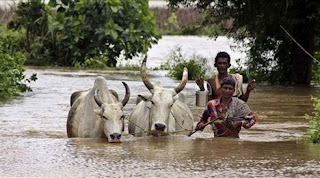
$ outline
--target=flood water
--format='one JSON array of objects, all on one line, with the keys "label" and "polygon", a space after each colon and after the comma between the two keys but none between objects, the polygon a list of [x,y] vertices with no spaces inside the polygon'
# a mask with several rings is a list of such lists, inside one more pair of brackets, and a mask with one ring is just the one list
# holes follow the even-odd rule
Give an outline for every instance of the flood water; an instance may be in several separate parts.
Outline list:
[{"label": "flood water", "polygon": [[[0,105],[0,177],[320,177],[320,145],[299,141],[301,136],[307,130],[308,122],[304,116],[312,112],[311,96],[319,96],[320,88],[312,87],[259,86],[251,95],[248,104],[258,117],[258,122],[249,130],[243,129],[240,134],[240,139],[215,138],[209,127],[203,132],[198,132],[190,137],[179,135],[174,135],[159,137],[146,137],[136,138],[127,134],[127,129],[122,143],[116,144],[110,144],[104,139],[67,138],[66,127],[67,116],[70,108],[70,97],[73,92],[91,88],[97,75],[107,78],[109,88],[114,89],[118,92],[120,99],[124,98],[125,90],[121,82],[125,81],[130,87],[131,95],[129,102],[124,108],[126,116],[134,109],[136,95],[141,92],[148,92],[141,81],[139,72],[113,71],[72,71],[64,69],[42,69],[28,68],[25,73],[27,77],[36,72],[38,80],[30,85],[34,91],[26,93],[22,96]],[[161,50],[167,53],[169,50],[162,47],[173,47],[176,42],[183,41],[177,37],[172,37],[160,42],[157,47],[148,52],[149,62],[149,67],[156,66],[163,62]],[[183,91],[186,96],[187,103],[197,121],[203,109],[195,106],[195,94],[197,87],[194,81],[189,81]],[[149,78],[151,82],[160,81],[166,87],[176,87],[180,81],[174,80],[164,76],[164,71],[149,72]],[[231,52],[227,41],[223,38],[211,49],[206,51],[196,50],[197,52],[204,53],[214,56],[219,45],[222,50],[228,51],[232,57],[239,57],[243,53]],[[193,48],[207,47],[206,39],[189,37],[187,41],[197,44]],[[183,49],[187,50],[193,46],[184,42]]]},{"label": "flood water", "polygon": [[[26,93],[23,97],[18,98],[4,104],[0,108],[0,176],[5,177],[210,177],[214,176],[221,177],[320,177],[320,145],[305,143],[301,143],[297,141],[306,129],[309,123],[304,119],[304,114],[311,112],[311,106],[310,95],[317,95],[320,90],[316,88],[268,86],[259,86],[251,96],[248,103],[252,109],[258,116],[258,123],[249,130],[241,130],[240,139],[214,138],[209,128],[203,133],[197,133],[190,137],[179,135],[135,138],[129,135],[125,136],[123,143],[117,144],[111,144],[102,139],[91,139],[67,138],[66,129],[66,123],[69,107],[69,99],[72,92],[90,88],[97,76],[102,75],[108,80],[109,88],[118,90],[120,99],[124,97],[125,90],[120,81],[126,81],[131,89],[131,98],[125,108],[125,113],[129,114],[134,106],[135,98],[139,92],[147,91],[139,77],[139,72],[132,72],[128,75],[124,72],[69,71],[60,69],[53,70],[43,69],[27,69],[26,76],[36,72],[39,79],[32,84],[33,92]],[[186,95],[188,105],[196,116],[201,113],[202,108],[195,107],[195,92],[197,88],[193,81],[189,81],[183,91]],[[153,72],[149,74],[151,82],[160,81],[167,87],[176,87],[179,82]]]}]

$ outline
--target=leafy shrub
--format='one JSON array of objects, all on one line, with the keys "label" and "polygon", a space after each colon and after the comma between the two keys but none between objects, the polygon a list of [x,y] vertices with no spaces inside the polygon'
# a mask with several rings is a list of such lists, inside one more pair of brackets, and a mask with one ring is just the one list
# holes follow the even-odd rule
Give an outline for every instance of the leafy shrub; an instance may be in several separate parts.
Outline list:
[{"label": "leafy shrub", "polygon": [[315,52],[315,56],[313,56],[317,59],[315,60],[313,60],[312,71],[313,75],[312,76],[312,80],[317,83],[320,83],[320,54],[319,52]]},{"label": "leafy shrub", "polygon": [[173,77],[176,79],[181,79],[183,74],[183,70],[185,66],[188,70],[188,79],[191,80],[195,80],[201,76],[204,76],[206,72],[205,63],[206,63],[206,59],[198,56],[194,56],[190,59],[185,59],[181,53],[181,48],[177,48],[176,50],[171,51],[169,59],[165,64],[160,66],[161,70],[162,69],[168,68],[169,70],[168,76]]},{"label": "leafy shrub", "polygon": [[[248,83],[249,81],[247,74],[248,71],[249,77],[252,77],[250,78],[255,79],[257,82],[257,79],[256,72],[252,71],[250,71],[250,67],[249,69],[247,65],[247,68],[244,68],[242,64],[240,63],[240,59],[236,59],[235,61],[237,65],[236,66],[238,67],[232,66],[231,67],[229,71],[229,73],[235,74],[236,73],[241,74],[243,77],[243,81],[244,83]],[[259,79],[258,80],[259,82]]]},{"label": "leafy shrub", "polygon": [[112,67],[116,67],[116,58],[123,54],[127,58],[131,58],[140,53],[145,53],[151,46],[151,44],[156,43],[159,37],[156,33],[155,28],[155,21],[153,15],[148,7],[148,2],[144,0],[120,0],[116,1],[110,0],[86,0],[64,1],[50,0],[48,4],[58,9],[52,25],[55,48],[60,50],[54,50],[54,56],[60,56],[56,59],[59,65],[71,66],[77,63],[85,63],[85,60],[95,57],[101,57],[101,54],[106,54],[108,59],[106,65]]},{"label": "leafy shrub", "polygon": [[313,108],[314,106],[314,110],[312,114],[313,115],[306,115],[306,118],[309,122],[309,128],[307,132],[307,133],[304,134],[305,138],[309,138],[307,139],[314,143],[320,143],[320,98],[317,98],[313,97],[312,100],[314,101]]},{"label": "leafy shrub", "polygon": [[84,69],[105,69],[107,68],[107,64],[106,66],[108,60],[107,57],[103,56],[99,57],[92,57],[85,59],[86,60],[82,63],[78,62],[75,63],[75,67],[77,68]]},{"label": "leafy shrub", "polygon": [[[9,23],[9,26],[15,29],[23,29],[24,36],[20,42],[23,43],[24,50],[27,51],[27,59],[26,64],[31,65],[49,65],[87,67],[103,67],[100,62],[106,62],[105,65],[111,67],[116,66],[116,59],[122,52],[126,59],[131,58],[140,53],[144,53],[161,37],[156,33],[154,17],[148,6],[148,1],[142,0],[75,0],[71,1],[67,0],[52,0],[46,5],[43,0],[30,0],[20,2],[15,10],[16,15],[15,20]],[[95,57],[105,58],[101,55],[106,55],[108,60],[99,60]],[[52,14],[49,6],[56,10]]]},{"label": "leafy shrub", "polygon": [[0,26],[0,84],[0,98],[1,100],[9,98],[13,96],[17,96],[21,92],[29,91],[32,89],[24,83],[27,82],[36,81],[36,76],[35,74],[28,79],[25,79],[25,75],[22,73],[25,71],[24,67],[24,63],[25,57],[23,53],[19,52],[18,40],[19,36],[19,32],[14,32],[9,30],[2,26]]},{"label": "leafy shrub", "polygon": [[183,74],[184,67],[186,67],[188,70],[188,79],[191,80],[195,80],[201,76],[203,76],[205,73],[205,69],[203,69],[201,64],[193,59],[192,59],[188,61],[183,61],[179,63],[176,64],[170,71],[168,75],[173,77],[177,79],[181,79]]}]

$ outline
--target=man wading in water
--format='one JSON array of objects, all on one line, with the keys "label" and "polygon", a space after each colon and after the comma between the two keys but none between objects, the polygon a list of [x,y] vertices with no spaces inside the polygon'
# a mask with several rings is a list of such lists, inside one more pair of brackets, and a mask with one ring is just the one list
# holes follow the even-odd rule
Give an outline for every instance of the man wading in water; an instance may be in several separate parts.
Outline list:
[{"label": "man wading in water", "polygon": [[[256,87],[255,81],[253,79],[252,81],[248,83],[247,89],[245,94],[243,94],[242,86],[243,80],[242,75],[238,74],[228,74],[228,68],[231,66],[230,61],[230,57],[228,53],[224,52],[219,52],[216,57],[214,66],[216,67],[218,71],[218,75],[213,77],[209,78],[207,82],[207,86],[209,93],[209,100],[216,99],[221,97],[221,82],[224,78],[229,77],[233,78],[235,81],[235,90],[233,94],[233,96],[235,96],[244,101],[247,102],[248,99],[251,91]],[[202,77],[200,77],[196,82],[202,92],[203,91],[205,90],[204,85],[204,81]]]},{"label": "man wading in water", "polygon": [[248,129],[256,123],[256,119],[254,115],[247,104],[242,100],[236,97],[232,97],[235,91],[236,82],[233,78],[229,77],[222,80],[221,87],[221,98],[219,99],[210,100],[207,105],[207,109],[203,112],[202,117],[200,121],[197,125],[196,130],[203,130],[203,126],[208,122],[208,118],[211,118],[212,126],[213,131],[215,136],[220,137],[232,137],[239,138],[239,133],[242,127]]}]

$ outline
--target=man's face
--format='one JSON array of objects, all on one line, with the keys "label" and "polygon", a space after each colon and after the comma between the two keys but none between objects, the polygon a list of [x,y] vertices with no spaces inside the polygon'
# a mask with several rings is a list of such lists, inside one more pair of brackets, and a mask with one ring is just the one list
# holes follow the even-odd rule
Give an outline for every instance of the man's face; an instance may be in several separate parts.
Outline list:
[{"label": "man's face", "polygon": [[227,58],[218,58],[216,64],[215,62],[215,67],[216,67],[219,73],[220,74],[227,73],[227,69],[231,66],[230,65]]},{"label": "man's face", "polygon": [[232,97],[235,90],[233,86],[229,84],[225,84],[221,87],[222,89],[222,97],[228,98]]}]

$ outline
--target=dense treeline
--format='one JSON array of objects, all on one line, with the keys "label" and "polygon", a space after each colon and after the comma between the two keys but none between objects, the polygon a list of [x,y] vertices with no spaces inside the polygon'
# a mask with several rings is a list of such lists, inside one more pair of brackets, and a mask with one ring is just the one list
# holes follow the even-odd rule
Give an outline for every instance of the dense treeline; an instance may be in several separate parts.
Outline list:
[{"label": "dense treeline", "polygon": [[[165,7],[153,7],[149,9],[153,12],[156,23],[156,27],[158,32],[163,35],[168,35],[173,34],[182,35],[186,34],[193,35],[206,35],[210,34],[209,30],[203,30],[204,27],[201,24],[204,18],[204,14],[192,8],[183,8],[175,10],[170,9]],[[0,9],[0,23],[7,23],[11,21],[14,17],[14,13],[13,9]]]}]

